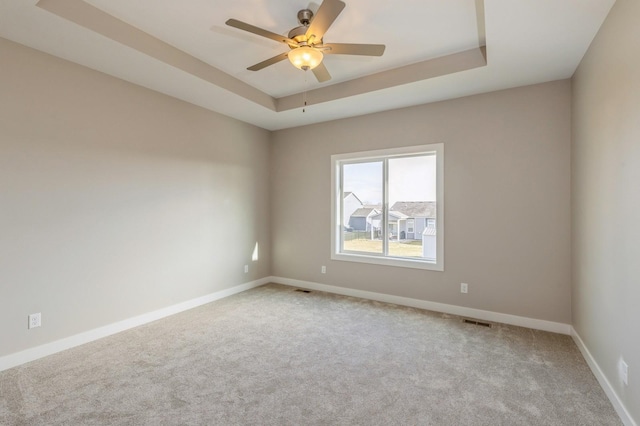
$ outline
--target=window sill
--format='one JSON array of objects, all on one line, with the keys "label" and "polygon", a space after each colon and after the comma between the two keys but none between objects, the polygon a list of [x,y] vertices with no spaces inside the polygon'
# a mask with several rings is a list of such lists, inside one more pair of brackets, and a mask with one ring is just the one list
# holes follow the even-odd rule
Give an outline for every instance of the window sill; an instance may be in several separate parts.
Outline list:
[{"label": "window sill", "polygon": [[443,265],[433,261],[402,258],[396,258],[362,254],[363,253],[333,253],[330,258],[333,260],[372,264],[397,267],[419,269],[437,271],[444,271]]}]

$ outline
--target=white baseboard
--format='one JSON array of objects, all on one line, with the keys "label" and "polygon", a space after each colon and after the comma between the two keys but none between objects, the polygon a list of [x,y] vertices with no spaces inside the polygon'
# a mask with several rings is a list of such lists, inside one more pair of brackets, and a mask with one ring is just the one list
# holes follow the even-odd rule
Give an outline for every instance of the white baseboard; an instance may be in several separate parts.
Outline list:
[{"label": "white baseboard", "polygon": [[571,335],[571,325],[567,324],[548,321],[512,315],[440,303],[404,297],[334,286],[280,277],[271,277],[272,282],[285,285],[355,297],[417,308],[488,321],[507,324],[568,335]]},{"label": "white baseboard", "polygon": [[571,335],[593,373],[609,399],[620,418],[625,426],[637,426],[637,423],[633,419],[629,413],[611,384],[594,358],[575,329],[572,326],[571,331]]},{"label": "white baseboard", "polygon": [[271,276],[223,290],[98,328],[20,352],[0,357],[0,372],[49,355],[87,343],[203,305],[271,282],[289,286],[355,297],[450,314],[563,334],[571,335],[586,361],[623,422],[627,426],[638,426],[629,413],[581,338],[572,326],[567,324],[511,315],[422,300],[329,285],[287,278]]},{"label": "white baseboard", "polygon": [[8,355],[0,357],[0,371],[6,370],[37,359],[68,349],[97,340],[101,338],[145,324],[236,294],[271,282],[270,276],[254,281],[242,284],[157,310],[68,337],[56,341]]},{"label": "white baseboard", "polygon": [[572,330],[571,325],[523,317],[428,301],[329,285],[312,282],[272,276],[237,286],[131,318],[36,347],[12,354],[0,357],[0,371],[4,370],[83,344],[141,325],[239,293],[272,282],[290,286],[303,288],[407,306],[466,317],[570,335]]}]

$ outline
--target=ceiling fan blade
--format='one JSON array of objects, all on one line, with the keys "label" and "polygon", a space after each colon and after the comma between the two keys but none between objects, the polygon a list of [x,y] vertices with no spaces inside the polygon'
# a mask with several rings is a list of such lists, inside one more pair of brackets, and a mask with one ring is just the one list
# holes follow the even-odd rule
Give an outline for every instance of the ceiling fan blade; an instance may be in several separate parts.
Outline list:
[{"label": "ceiling fan blade", "polygon": [[323,62],[322,61],[319,65],[312,69],[312,71],[317,80],[321,83],[327,81],[331,79],[331,76],[328,71]]},{"label": "ceiling fan blade", "polygon": [[283,53],[266,60],[247,68],[247,70],[254,71],[258,71],[269,66],[279,62],[285,59],[287,59],[287,56],[288,52],[284,52],[286,53]]},{"label": "ceiling fan blade", "polygon": [[329,44],[324,44],[317,47],[323,51],[323,53],[332,54],[362,55],[369,56],[382,56],[385,50],[386,45],[376,44],[359,44],[337,43],[331,43]]},{"label": "ceiling fan blade", "polygon": [[318,9],[311,22],[306,32],[306,35],[308,39],[314,36],[315,40],[320,41],[327,30],[345,7],[345,3],[339,0],[324,0]]},{"label": "ceiling fan blade", "polygon": [[264,37],[283,43],[293,46],[298,46],[298,43],[294,40],[289,38],[272,32],[235,19],[230,19],[226,21],[226,25],[242,30]]}]

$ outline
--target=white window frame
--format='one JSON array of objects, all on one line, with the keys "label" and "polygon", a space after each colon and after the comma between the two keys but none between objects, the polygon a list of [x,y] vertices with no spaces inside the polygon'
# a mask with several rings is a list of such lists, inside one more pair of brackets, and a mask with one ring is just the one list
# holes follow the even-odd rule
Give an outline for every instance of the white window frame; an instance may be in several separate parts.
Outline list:
[{"label": "white window frame", "polygon": [[[331,199],[331,259],[334,260],[413,268],[437,271],[444,271],[444,143],[434,144],[349,153],[331,155],[331,186],[332,190]],[[343,163],[357,161],[370,161],[381,160],[412,155],[436,155],[436,218],[436,261],[386,256],[383,254],[367,253],[341,252],[341,242],[343,225],[341,208],[342,186],[341,167]],[[385,173],[383,177],[384,192],[388,192],[388,177]],[[388,212],[388,200],[383,206],[383,212]]]}]

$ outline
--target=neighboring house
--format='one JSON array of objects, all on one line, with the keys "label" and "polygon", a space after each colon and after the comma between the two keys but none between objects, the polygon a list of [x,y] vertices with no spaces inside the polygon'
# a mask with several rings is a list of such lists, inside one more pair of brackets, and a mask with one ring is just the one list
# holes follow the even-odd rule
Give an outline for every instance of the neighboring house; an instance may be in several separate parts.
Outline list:
[{"label": "neighboring house", "polygon": [[[400,212],[396,211],[389,211],[388,220],[388,229],[389,235],[391,239],[400,239],[400,233],[402,228],[403,223],[407,220],[407,216]],[[381,225],[383,216],[382,212],[372,216],[372,240],[374,237],[374,233],[380,230]]]},{"label": "neighboring house", "polygon": [[393,211],[401,213],[405,216],[405,220],[398,220],[398,238],[402,240],[421,240],[424,232],[427,227],[436,229],[436,201],[400,201],[393,204],[390,210],[390,215]]},{"label": "neighboring house", "polygon": [[356,231],[370,231],[372,227],[372,218],[381,212],[375,208],[371,207],[361,207],[351,214],[349,221],[349,227]]},{"label": "neighboring house", "polygon": [[[424,231],[427,230],[427,235],[435,235],[436,221],[436,201],[416,201],[414,202],[402,201],[394,203],[389,211],[388,224],[388,231],[391,238],[401,240],[422,240]],[[371,238],[378,238],[383,217],[382,208],[375,206],[363,206],[353,211],[348,222],[350,228],[354,230],[365,231],[371,231]],[[354,195],[351,193],[345,193],[345,200],[347,199],[346,194]]]},{"label": "neighboring house", "polygon": [[343,197],[344,197],[343,206],[343,221],[342,223],[344,227],[348,227],[350,222],[351,215],[357,210],[363,207],[362,201],[352,192],[344,192]]}]

